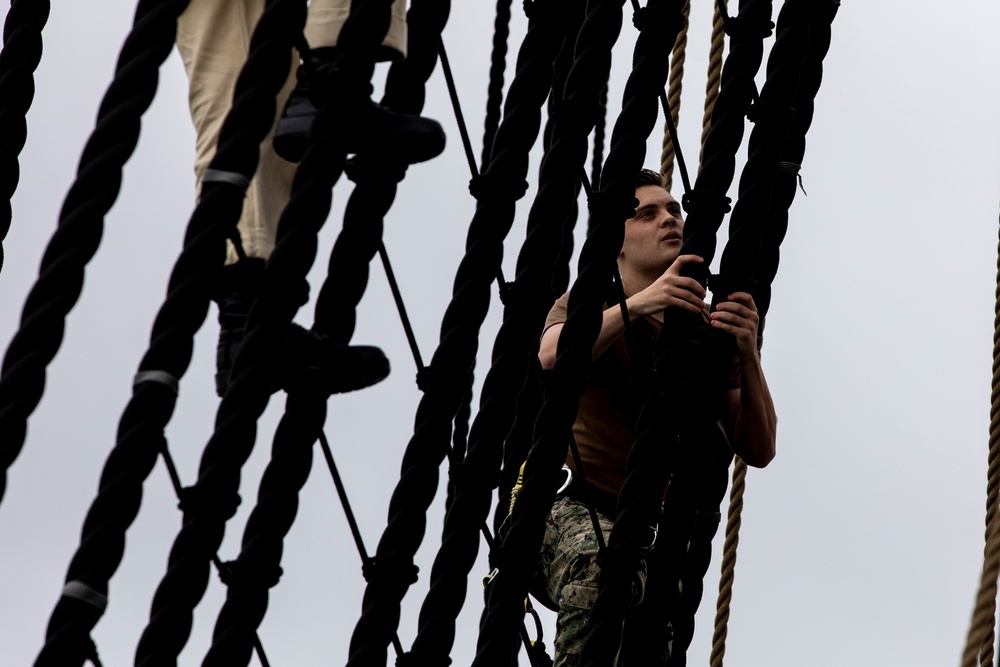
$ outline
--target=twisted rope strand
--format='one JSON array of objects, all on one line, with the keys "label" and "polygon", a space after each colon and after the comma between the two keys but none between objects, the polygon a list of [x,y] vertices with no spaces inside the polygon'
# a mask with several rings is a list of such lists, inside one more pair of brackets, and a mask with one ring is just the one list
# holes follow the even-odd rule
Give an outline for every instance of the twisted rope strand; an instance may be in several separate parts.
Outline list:
[{"label": "twisted rope strand", "polygon": [[998,262],[997,285],[995,296],[994,340],[991,391],[986,512],[986,541],[984,549],[984,561],[979,589],[962,660],[962,667],[974,667],[978,663],[982,667],[992,664],[995,624],[996,601],[1000,568],[1000,523],[997,519],[998,491],[1000,487],[1000,244],[998,244]]},{"label": "twisted rope strand", "polygon": [[730,608],[739,540],[747,466],[742,460],[737,458],[732,472],[732,487],[726,525],[717,607],[710,659],[710,667],[722,667],[725,653]]},{"label": "twisted rope strand", "polygon": [[[489,307],[490,289],[500,265],[503,241],[514,220],[514,203],[521,193],[528,166],[527,154],[537,138],[541,120],[540,108],[551,84],[551,65],[559,42],[550,38],[559,19],[546,2],[537,4],[518,58],[515,78],[511,85],[489,165],[481,178],[473,181],[474,194],[478,194],[477,210],[470,224],[466,253],[457,270],[452,298],[442,321],[440,342],[428,367],[428,385],[417,409],[414,433],[405,451],[400,478],[390,502],[388,524],[376,548],[375,559],[411,564],[426,527],[426,512],[436,490],[439,465],[449,451],[450,427],[466,392],[467,378],[478,348],[478,333]],[[369,580],[362,603],[363,611],[352,636],[349,665],[385,664],[386,635],[398,626],[401,600],[411,582],[387,578]]]},{"label": "twisted rope strand", "polygon": [[[500,573],[491,582],[486,613],[481,624],[475,666],[504,664],[516,637],[517,624],[523,613],[523,605],[544,527],[543,519],[551,504],[557,484],[558,471],[566,455],[566,439],[580,393],[568,388],[561,395],[561,404],[551,415],[550,428],[541,430],[546,433],[546,444],[534,443],[525,466],[525,482],[518,495],[502,550],[494,550],[492,561]],[[587,159],[586,135],[590,125],[575,129],[571,123],[591,114],[611,65],[611,50],[621,30],[622,13],[620,0],[590,0],[577,40],[576,57],[566,82],[563,106],[566,111],[567,134],[562,137],[563,109],[559,109],[549,158],[557,169],[562,161],[551,158],[559,151],[576,166],[567,170],[572,177],[581,172]],[[598,220],[597,229],[589,236],[581,257],[581,276],[571,292],[569,329],[579,314],[576,298],[588,295],[596,302],[604,296],[611,267],[606,262],[609,249],[621,247],[620,222],[628,215],[623,215],[614,223]],[[623,198],[618,188],[613,204],[605,205],[606,218],[613,218],[627,210],[634,194],[634,188]],[[589,350],[598,333],[591,328],[590,343],[579,343],[586,347],[585,357],[589,363]],[[546,414],[546,407],[552,408],[553,400],[546,400],[539,417]],[[585,274],[589,277],[589,287],[580,287],[581,283]],[[599,302],[590,314],[600,318]],[[583,375],[573,387],[581,387],[586,373],[583,367]],[[637,165],[628,178],[634,180]],[[571,328],[578,329],[581,323],[577,322]]]},{"label": "twisted rope strand", "polygon": [[[98,494],[85,519],[82,541],[69,567],[66,581],[82,581],[95,590],[104,591],[122,559],[126,532],[139,510],[143,484],[155,464],[157,449],[176,402],[175,391],[158,382],[138,382],[120,420],[116,444],[105,465]],[[194,335],[203,323],[207,313],[211,284],[224,258],[224,239],[237,223],[243,204],[243,189],[230,185],[206,182],[185,234],[185,245],[171,275],[167,298],[154,321],[151,343],[140,364],[140,373],[158,371],[180,381],[190,364]],[[273,123],[275,96],[288,77],[287,58],[295,32],[300,32],[305,19],[304,8],[286,0],[285,4],[271,2],[265,9],[267,19],[253,35],[249,58],[235,85],[234,103],[221,128],[219,148],[209,167],[239,174],[248,181],[256,169],[258,147]],[[36,664],[65,664],[64,656],[81,648],[99,615],[74,600],[63,597],[51,615],[45,646]],[[176,17],[164,17],[175,26]]]},{"label": "twisted rope strand", "polygon": [[[342,173],[346,149],[339,131],[371,92],[370,80],[377,51],[389,23],[389,2],[355,4],[339,38],[336,68],[338,75],[328,91],[336,103],[323,104],[316,117],[305,154],[294,179],[291,197],[279,220],[276,245],[265,270],[263,290],[249,312],[246,337],[234,362],[230,386],[219,408],[215,430],[204,451],[196,484],[189,491],[191,501],[185,505],[185,520],[172,548],[167,570],[154,597],[150,621],[143,632],[137,651],[137,665],[172,664],[189,636],[193,609],[204,594],[207,558],[221,543],[227,520],[235,513],[242,467],[252,451],[256,433],[256,423],[267,404],[275,374],[275,358],[268,352],[280,345],[298,308],[307,300],[308,284],[305,278],[315,258],[318,233],[329,213],[332,188]],[[306,435],[315,438],[315,422],[308,423]]]},{"label": "twisted rope strand", "polygon": [[37,406],[44,391],[46,369],[61,345],[66,317],[78,300],[83,288],[84,268],[96,253],[102,237],[104,217],[115,201],[120,190],[123,166],[137,145],[141,118],[150,105],[157,89],[158,69],[173,48],[177,18],[187,5],[187,0],[140,0],[132,29],[123,46],[114,77],[101,103],[95,127],[82,154],[76,178],[65,199],[57,228],[44,254],[38,278],[28,295],[19,327],[7,350],[0,373],[0,433],[5,434],[0,446],[0,501],[5,493],[7,471],[24,446],[28,418]]},{"label": "twisted rope strand", "polygon": [[727,5],[727,0],[720,2],[713,3],[714,9],[709,58],[708,74],[702,124],[701,150],[699,157],[699,165],[704,159],[704,148],[711,126],[713,110],[719,93],[725,46],[725,17],[719,4]]},{"label": "twisted rope strand", "polygon": [[24,146],[27,135],[26,115],[32,103],[35,89],[33,76],[42,56],[42,43],[41,34],[48,19],[50,8],[49,0],[12,0],[5,20],[3,34],[3,47],[0,53],[0,132],[0,271],[4,262],[3,242],[9,231],[12,218],[11,200],[19,182],[19,155]]}]

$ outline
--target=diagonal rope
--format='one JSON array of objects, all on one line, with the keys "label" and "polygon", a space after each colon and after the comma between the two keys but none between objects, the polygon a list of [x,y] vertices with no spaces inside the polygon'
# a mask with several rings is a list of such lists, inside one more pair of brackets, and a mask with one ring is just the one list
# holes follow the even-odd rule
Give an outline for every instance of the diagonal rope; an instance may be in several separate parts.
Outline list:
[{"label": "diagonal rope", "polygon": [[690,8],[691,2],[687,0],[683,9],[684,21],[684,26],[678,35],[671,56],[671,62],[668,83],[667,101],[669,108],[670,123],[665,124],[661,155],[661,166],[660,170],[663,175],[666,190],[672,191],[675,144],[671,127],[676,128],[679,121],[680,106],[688,37]]},{"label": "diagonal rope", "polygon": [[3,48],[0,52],[0,131],[0,270],[2,270],[4,259],[3,241],[9,231],[12,218],[11,200],[19,182],[19,168],[18,157],[25,143],[27,135],[26,116],[33,100],[35,89],[33,75],[40,61],[42,50],[41,34],[49,16],[50,4],[49,0],[12,0],[4,23],[3,36]]},{"label": "diagonal rope", "polygon": [[991,664],[993,657],[993,650],[998,574],[1000,574],[1000,523],[997,519],[998,502],[1000,487],[1000,246],[998,246],[998,267],[995,310],[994,354],[992,372],[987,483],[986,518],[986,541],[981,582],[962,660],[961,667],[974,667],[978,664],[984,667]]}]

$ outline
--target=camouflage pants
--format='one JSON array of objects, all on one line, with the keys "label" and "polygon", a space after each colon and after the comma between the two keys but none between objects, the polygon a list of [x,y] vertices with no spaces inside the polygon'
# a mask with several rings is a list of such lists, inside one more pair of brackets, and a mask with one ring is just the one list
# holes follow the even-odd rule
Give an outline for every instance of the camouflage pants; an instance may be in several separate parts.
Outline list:
[{"label": "camouflage pants", "polygon": [[[588,617],[597,595],[597,582],[600,569],[597,561],[598,545],[588,509],[586,505],[562,496],[555,501],[547,518],[543,541],[539,556],[540,562],[538,586],[558,609],[554,667],[577,667],[580,663],[582,648],[588,632]],[[640,601],[645,579],[645,565],[636,577],[634,605]],[[614,522],[599,512],[597,516],[606,541]]]}]

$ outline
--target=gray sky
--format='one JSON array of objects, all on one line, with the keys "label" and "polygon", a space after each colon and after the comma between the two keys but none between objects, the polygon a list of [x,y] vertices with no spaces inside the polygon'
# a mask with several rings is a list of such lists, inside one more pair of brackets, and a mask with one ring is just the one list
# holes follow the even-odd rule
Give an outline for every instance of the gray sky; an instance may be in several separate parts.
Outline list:
[{"label": "gray sky", "polygon": [[[933,13],[896,0],[845,3],[837,17],[803,169],[807,195],[795,198],[767,330],[764,363],[780,418],[777,459],[765,470],[749,474],[726,665],[956,665],[961,653],[981,568],[997,237],[1000,93],[994,68],[1000,51],[991,29],[1000,21],[998,4],[961,0]],[[28,442],[12,468],[0,517],[0,639],[9,664],[29,664],[38,652],[124,405],[193,205],[193,135],[186,107],[186,79],[175,53],[164,66],[155,103],[145,119],[140,147],[126,168],[122,196],[107,218],[103,246],[88,268],[84,295],[69,317],[65,343],[50,368],[45,397],[29,423]],[[124,0],[96,0],[90,3],[56,3],[44,34],[45,52],[40,69],[0,284],[0,340],[10,340],[134,12]],[[259,633],[274,665],[318,665],[345,661],[363,590],[359,562],[331,482],[318,455],[282,560],[284,572]],[[327,430],[370,549],[381,534],[419,394],[413,383],[414,368],[380,268],[376,266],[360,309],[355,342],[380,345],[391,358],[394,374],[376,388],[330,400]],[[474,204],[467,191],[468,171],[439,73],[430,82],[426,114],[441,120],[450,138],[445,156],[411,170],[387,219],[386,239],[425,359],[433,352]],[[181,519],[164,468],[159,463],[146,484],[142,511],[129,532],[126,557],[111,584],[109,609],[93,632],[106,666],[129,663]],[[216,327],[214,309],[201,333],[167,436],[185,482],[191,484],[217,408],[212,381]],[[478,153],[494,10],[485,3],[456,3],[445,36]],[[689,160],[697,154],[712,2],[694,2],[680,130]],[[264,413],[257,447],[244,470],[243,506],[228,527],[221,558],[234,559],[284,401],[279,394]],[[444,501],[435,501],[420,558],[421,578],[405,600],[399,636],[409,646],[439,535]],[[213,577],[180,664],[200,664],[225,591]],[[472,661],[481,596],[476,582],[488,570],[481,556],[452,657],[458,666]],[[719,558],[709,573],[690,664],[708,664]],[[318,287],[350,184],[340,183],[311,280]],[[611,113],[616,115],[635,33],[626,19],[612,83]],[[530,198],[524,199],[508,244],[504,270],[511,275]],[[481,345],[480,376],[484,373],[500,313],[495,299]],[[651,139],[647,165],[659,163],[659,133]],[[523,34],[524,18],[517,15],[514,40]],[[310,323],[311,304],[297,319]]]}]

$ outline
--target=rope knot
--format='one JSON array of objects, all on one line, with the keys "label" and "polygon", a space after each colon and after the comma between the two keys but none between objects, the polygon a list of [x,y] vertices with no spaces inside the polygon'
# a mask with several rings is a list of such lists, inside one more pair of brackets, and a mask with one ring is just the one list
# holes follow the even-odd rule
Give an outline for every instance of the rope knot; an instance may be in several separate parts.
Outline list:
[{"label": "rope knot", "polygon": [[622,222],[635,216],[635,209],[639,201],[630,195],[623,197],[604,191],[597,191],[588,197],[588,210],[595,220],[607,220],[615,222]]},{"label": "rope knot", "polygon": [[528,186],[527,181],[520,181],[516,182],[497,177],[487,172],[474,177],[470,180],[469,191],[478,202],[516,201],[522,198],[526,193]]},{"label": "rope knot", "polygon": [[185,515],[206,513],[226,521],[234,516],[241,502],[241,498],[238,493],[226,494],[220,494],[197,484],[196,485],[182,488],[179,495],[180,499],[178,506]]},{"label": "rope knot", "polygon": [[410,558],[393,554],[373,557],[363,564],[362,569],[363,576],[366,582],[380,584],[396,588],[404,589],[417,581],[419,569]]},{"label": "rope knot", "polygon": [[689,216],[696,213],[701,214],[709,214],[721,216],[731,211],[731,199],[723,194],[704,190],[699,190],[693,188],[684,194],[682,198],[682,205]]}]

